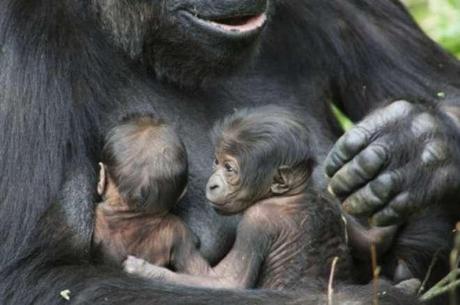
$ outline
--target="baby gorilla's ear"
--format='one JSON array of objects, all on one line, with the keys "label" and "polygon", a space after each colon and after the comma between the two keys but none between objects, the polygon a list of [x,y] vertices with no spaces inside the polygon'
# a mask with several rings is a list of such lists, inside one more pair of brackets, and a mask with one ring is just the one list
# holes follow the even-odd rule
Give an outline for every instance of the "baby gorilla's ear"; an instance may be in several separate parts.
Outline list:
[{"label": "baby gorilla's ear", "polygon": [[271,186],[271,192],[276,195],[281,195],[289,191],[292,187],[295,179],[294,174],[291,167],[282,165],[284,166],[279,167],[277,172],[274,177],[273,182]]},{"label": "baby gorilla's ear", "polygon": [[99,172],[99,180],[97,186],[97,192],[101,197],[105,192],[107,182],[107,178],[106,169],[105,165],[101,162],[99,162],[100,171]]}]

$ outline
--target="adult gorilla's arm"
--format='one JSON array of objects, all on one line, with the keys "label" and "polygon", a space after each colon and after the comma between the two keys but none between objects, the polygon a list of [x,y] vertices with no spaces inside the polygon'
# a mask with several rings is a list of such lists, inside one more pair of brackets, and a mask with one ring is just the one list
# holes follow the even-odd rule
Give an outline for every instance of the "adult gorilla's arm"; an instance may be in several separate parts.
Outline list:
[{"label": "adult gorilla's arm", "polygon": [[[401,222],[414,211],[433,203],[445,202],[460,197],[460,63],[429,39],[417,26],[399,2],[387,0],[379,1],[341,1],[342,20],[339,30],[341,39],[334,42],[338,53],[342,52],[341,57],[341,70],[335,78],[337,103],[354,120],[363,120],[337,142],[326,161],[326,172],[331,177],[330,190],[343,200],[346,210],[354,214],[373,215],[374,224],[383,225]],[[407,100],[392,103],[399,98]]]}]

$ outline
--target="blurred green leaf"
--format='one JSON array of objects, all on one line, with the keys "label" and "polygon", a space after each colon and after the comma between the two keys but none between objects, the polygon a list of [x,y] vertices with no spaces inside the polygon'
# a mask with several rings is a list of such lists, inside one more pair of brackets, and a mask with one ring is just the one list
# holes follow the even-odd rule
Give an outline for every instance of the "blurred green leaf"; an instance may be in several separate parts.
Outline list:
[{"label": "blurred green leaf", "polygon": [[403,0],[421,26],[433,39],[437,41],[452,53],[460,58],[460,0]]},{"label": "blurred green leaf", "polygon": [[353,122],[346,117],[336,106],[332,104],[331,106],[332,110],[333,113],[338,120],[343,130],[346,131],[353,127]]}]

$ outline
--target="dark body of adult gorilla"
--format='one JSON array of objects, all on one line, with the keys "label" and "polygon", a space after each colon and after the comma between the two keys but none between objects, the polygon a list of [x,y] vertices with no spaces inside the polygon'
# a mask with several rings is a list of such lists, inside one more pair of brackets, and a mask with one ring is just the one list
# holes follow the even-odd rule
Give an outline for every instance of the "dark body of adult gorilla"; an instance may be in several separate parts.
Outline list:
[{"label": "dark body of adult gorilla", "polygon": [[[207,134],[214,120],[240,107],[276,103],[291,106],[318,119],[319,153],[324,156],[340,133],[327,103],[333,99],[354,121],[360,121],[375,109],[382,109],[353,132],[358,135],[333,148],[335,153],[328,170],[333,177],[331,184],[340,197],[353,201],[352,207],[373,214],[375,205],[388,208],[377,220],[388,223],[403,219],[413,210],[418,210],[438,202],[437,210],[456,210],[452,198],[459,198],[460,65],[425,36],[412,21],[400,3],[394,0],[224,0],[220,1],[202,0],[127,1],[117,0],[2,0],[0,4],[0,200],[0,304],[58,304],[68,302],[58,294],[68,288],[71,304],[277,304],[298,300],[302,304],[325,304],[323,292],[311,287],[303,299],[277,292],[214,291],[182,288],[129,278],[110,268],[92,264],[89,250],[95,198],[96,172],[101,136],[125,114],[134,111],[152,112],[178,126],[190,153],[191,173],[188,196],[177,212],[200,238],[202,253],[212,261],[217,261],[231,244],[236,219],[221,218],[205,206],[203,192],[212,150]],[[430,226],[419,228],[421,237],[410,241],[415,249],[423,242],[437,248],[445,246],[450,238],[448,220],[433,240],[424,240],[424,230],[432,230]],[[339,170],[341,166],[374,140],[384,150],[358,159],[348,171]],[[336,291],[344,300],[361,299],[366,304],[370,302],[360,287]],[[380,188],[357,190],[378,175],[375,167],[397,174],[376,181]],[[406,304],[403,299],[385,293],[380,304]],[[399,103],[389,110],[384,107],[389,101],[406,98],[410,103]],[[387,193],[395,193],[397,200],[388,199]],[[399,198],[397,194],[413,197],[409,200]],[[318,183],[325,174],[317,171]],[[424,159],[417,154],[427,151]],[[425,114],[426,120],[416,120]]]}]

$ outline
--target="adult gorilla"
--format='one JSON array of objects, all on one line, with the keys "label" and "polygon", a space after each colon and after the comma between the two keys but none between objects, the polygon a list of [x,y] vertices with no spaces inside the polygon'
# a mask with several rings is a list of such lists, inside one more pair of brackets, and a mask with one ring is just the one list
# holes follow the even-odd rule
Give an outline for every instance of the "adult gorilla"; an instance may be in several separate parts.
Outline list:
[{"label": "adult gorilla", "polygon": [[[214,120],[238,107],[274,103],[289,105],[318,118],[323,139],[319,152],[325,154],[340,132],[327,103],[333,99],[354,121],[365,120],[333,149],[326,169],[332,177],[331,188],[340,198],[347,198],[351,212],[374,213],[377,223],[389,223],[402,220],[413,210],[419,210],[435,202],[446,202],[459,195],[460,64],[430,41],[415,25],[399,2],[392,0],[224,0],[220,1],[202,0],[125,1],[121,0],[2,0],[0,4],[0,190],[1,213],[0,224],[0,303],[5,304],[56,304],[66,302],[58,293],[69,288],[71,302],[81,304],[156,304],[285,303],[294,296],[272,292],[212,291],[179,288],[127,278],[116,271],[91,265],[89,250],[94,206],[95,172],[101,136],[126,113],[134,111],[151,111],[177,124],[190,152],[191,176],[188,198],[178,212],[189,224],[200,238],[203,253],[212,261],[220,259],[232,241],[235,220],[221,219],[203,203],[203,188],[212,157],[207,132]],[[302,304],[318,304],[324,298],[313,288]],[[351,295],[343,292],[343,299],[361,298],[361,289],[356,288]],[[404,97],[410,103],[402,102],[385,107],[386,103]],[[385,295],[389,304],[397,300]],[[366,119],[372,109],[380,110]]]}]

